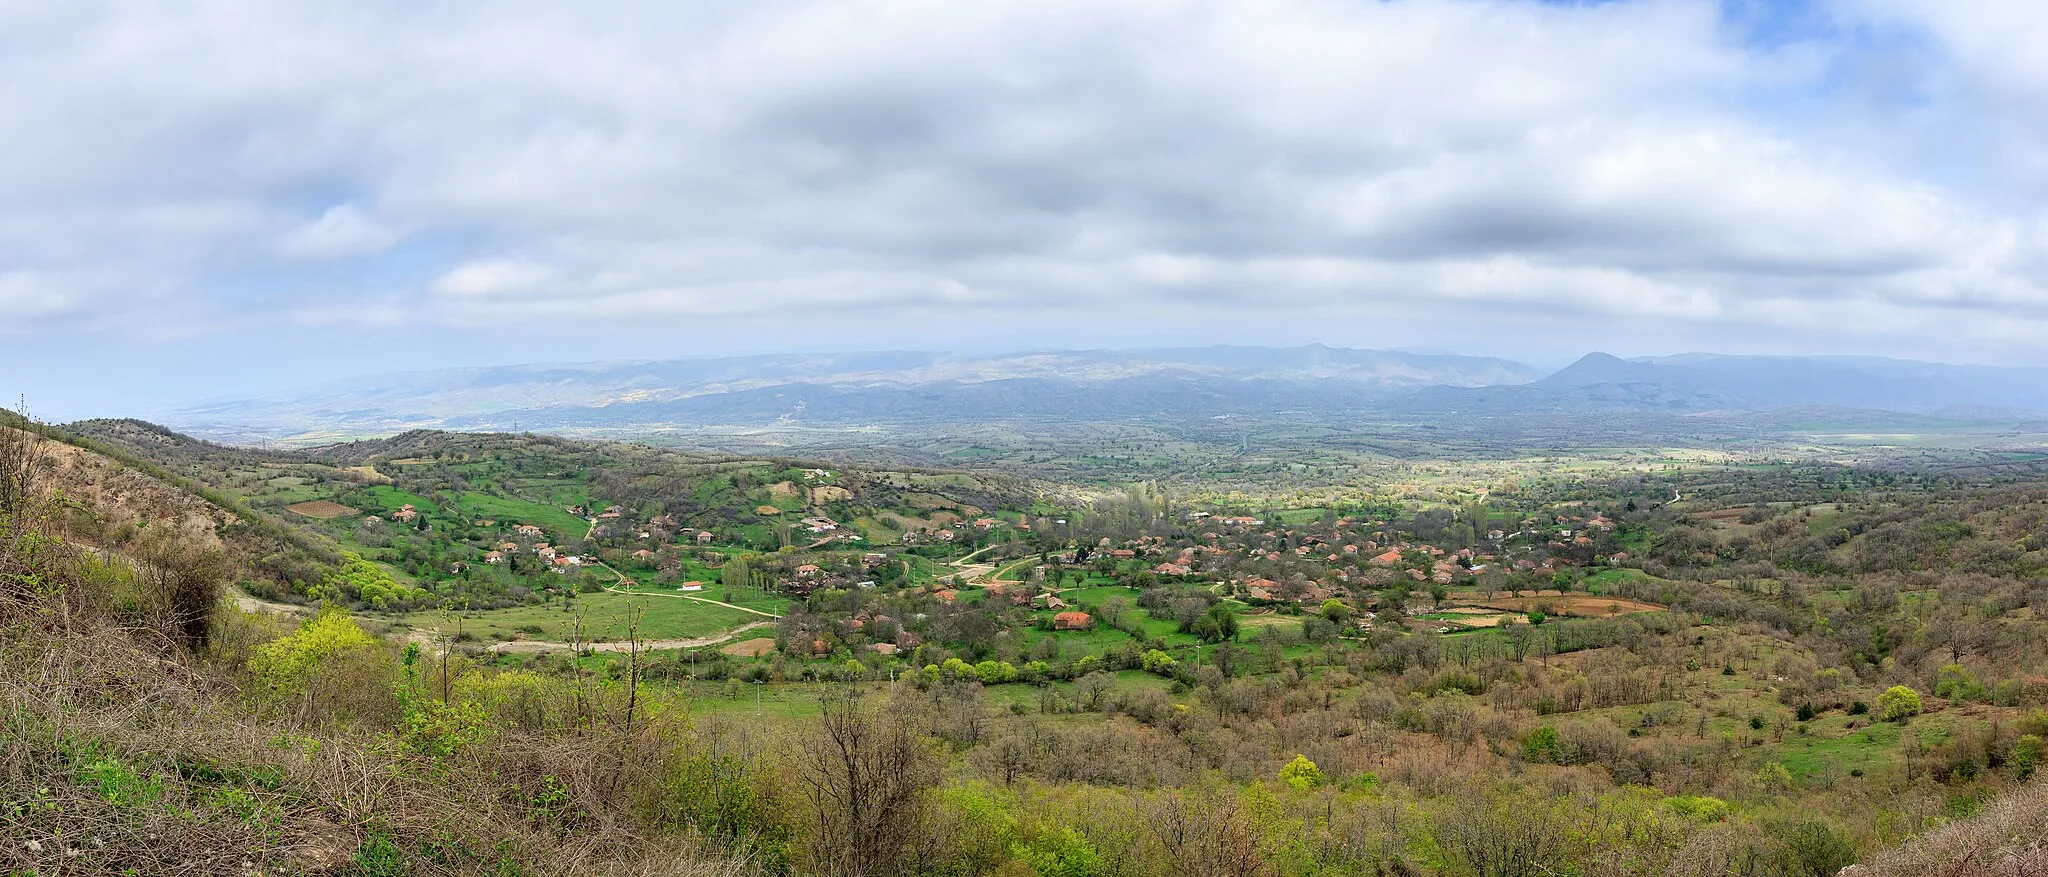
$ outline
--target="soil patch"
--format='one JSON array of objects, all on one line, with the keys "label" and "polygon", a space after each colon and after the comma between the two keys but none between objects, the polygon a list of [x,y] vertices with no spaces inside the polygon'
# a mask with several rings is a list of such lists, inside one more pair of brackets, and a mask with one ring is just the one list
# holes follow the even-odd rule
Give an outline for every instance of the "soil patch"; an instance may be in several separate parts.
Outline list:
[{"label": "soil patch", "polygon": [[726,645],[719,650],[722,654],[745,657],[757,657],[771,653],[775,648],[775,641],[771,638],[756,638]]}]

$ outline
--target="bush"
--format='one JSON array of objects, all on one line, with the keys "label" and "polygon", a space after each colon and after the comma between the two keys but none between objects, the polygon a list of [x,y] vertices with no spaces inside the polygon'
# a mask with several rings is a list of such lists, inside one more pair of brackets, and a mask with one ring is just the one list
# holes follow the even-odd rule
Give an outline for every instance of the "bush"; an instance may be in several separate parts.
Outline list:
[{"label": "bush", "polygon": [[1901,685],[1889,688],[1879,697],[1877,705],[1878,717],[1885,721],[1902,721],[1911,716],[1919,714],[1922,708],[1920,696],[1911,688]]},{"label": "bush", "polygon": [[1299,753],[1292,761],[1282,767],[1278,773],[1279,779],[1295,789],[1308,789],[1322,784],[1325,780],[1324,774],[1315,763]]},{"label": "bush", "polygon": [[1559,736],[1557,730],[1550,726],[1539,726],[1524,739],[1523,749],[1525,759],[1532,762],[1557,762],[1559,753]]},{"label": "bush", "polygon": [[1161,650],[1153,649],[1145,652],[1141,659],[1141,669],[1162,676],[1172,677],[1179,663],[1170,655]]},{"label": "bush", "polygon": [[1731,812],[1729,805],[1721,799],[1707,796],[1674,796],[1664,800],[1665,806],[1677,814],[1691,821],[1702,823],[1721,822],[1727,820]]}]

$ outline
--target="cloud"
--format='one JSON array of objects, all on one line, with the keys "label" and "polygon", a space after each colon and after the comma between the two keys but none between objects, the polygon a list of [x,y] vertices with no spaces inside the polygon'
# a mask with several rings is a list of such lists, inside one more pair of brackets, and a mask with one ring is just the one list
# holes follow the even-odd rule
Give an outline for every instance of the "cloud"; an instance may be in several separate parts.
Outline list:
[{"label": "cloud", "polygon": [[[858,316],[908,339],[1027,311],[1047,325],[1149,325],[1193,312],[1287,314],[1304,326],[1375,307],[1449,318],[1480,308],[1573,315],[1586,334],[1557,344],[1591,346],[1622,324],[1741,340],[1758,324],[1802,334],[1816,350],[1857,347],[1864,330],[1940,326],[1922,356],[2048,331],[2048,220],[2041,208],[2048,172],[2035,145],[2048,135],[2047,73],[2023,38],[2044,23],[2032,4],[1826,3],[1810,29],[1758,40],[1709,0],[1550,4],[1530,0],[991,2],[775,0],[752,4],[357,3],[76,4],[0,11],[0,76],[41,85],[0,96],[2,275],[32,277],[37,294],[0,294],[12,326],[110,332],[132,323],[230,331],[298,322],[474,326],[486,306],[493,325],[705,328],[790,315]],[[1966,144],[1968,167],[1944,154],[1942,142]],[[1056,329],[1018,343],[1060,344]]]},{"label": "cloud", "polygon": [[550,286],[559,282],[560,274],[547,265],[518,259],[490,259],[464,264],[447,273],[433,284],[434,291],[443,295],[465,299],[484,299],[508,297],[527,297],[547,294]]},{"label": "cloud", "polygon": [[396,244],[402,237],[397,231],[378,222],[352,203],[345,203],[328,208],[317,219],[288,231],[279,242],[279,249],[287,258],[326,261],[381,252]]}]

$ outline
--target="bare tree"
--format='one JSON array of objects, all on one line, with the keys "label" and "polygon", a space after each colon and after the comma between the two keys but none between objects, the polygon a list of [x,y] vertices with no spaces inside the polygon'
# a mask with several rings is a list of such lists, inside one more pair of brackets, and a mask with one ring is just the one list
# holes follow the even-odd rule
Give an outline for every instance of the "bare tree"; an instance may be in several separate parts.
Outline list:
[{"label": "bare tree", "polygon": [[20,515],[34,495],[42,473],[50,460],[45,438],[31,430],[33,425],[25,421],[18,424],[9,423],[15,418],[0,418],[0,518],[14,519]]},{"label": "bare tree", "polygon": [[131,545],[157,612],[156,626],[171,639],[189,647],[201,647],[209,643],[214,615],[221,598],[223,585],[233,572],[233,564],[207,531],[191,526],[156,525],[146,528]]},{"label": "bare tree", "polygon": [[[63,596],[61,585],[66,579],[63,567],[67,556],[43,538],[48,510],[47,504],[38,501],[42,475],[50,460],[45,438],[30,429],[34,425],[0,412],[0,619],[19,611],[34,611],[51,606],[50,597]],[[65,626],[70,625],[71,599],[55,600],[55,608],[62,613]]]},{"label": "bare tree", "polygon": [[1223,791],[1197,792],[1164,795],[1146,808],[1143,821],[1162,850],[1174,874],[1190,877],[1257,877],[1270,871],[1261,843],[1261,833],[1254,817],[1235,794]]},{"label": "bare tree", "polygon": [[829,695],[825,700],[818,727],[808,735],[797,757],[798,776],[807,793],[813,824],[809,847],[810,872],[823,877],[890,877],[907,872],[910,848],[925,820],[926,794],[938,781],[938,766],[929,744],[897,716],[878,713],[863,703],[857,691]]}]

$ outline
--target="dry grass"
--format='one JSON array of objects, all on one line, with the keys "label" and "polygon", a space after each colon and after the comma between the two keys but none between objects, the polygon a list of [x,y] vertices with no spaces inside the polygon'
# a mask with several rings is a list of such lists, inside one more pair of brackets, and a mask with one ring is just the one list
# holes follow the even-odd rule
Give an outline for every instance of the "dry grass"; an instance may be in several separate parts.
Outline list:
[{"label": "dry grass", "polygon": [[0,873],[73,874],[419,873],[454,874],[667,875],[709,877],[752,873],[750,864],[712,852],[686,835],[649,835],[636,817],[673,747],[658,724],[627,731],[601,724],[575,732],[502,732],[454,759],[416,754],[386,734],[356,726],[263,719],[202,664],[177,659],[117,629],[45,633],[14,627],[0,662],[0,837]]},{"label": "dry grass", "polygon": [[745,657],[756,657],[772,653],[775,648],[775,641],[771,638],[754,638],[731,644],[719,649],[723,654]]},{"label": "dry grass", "polygon": [[2048,784],[2040,783],[1998,799],[1974,818],[1942,827],[1904,846],[1876,855],[1869,864],[1849,871],[1856,877],[2040,877],[2048,874]]}]

